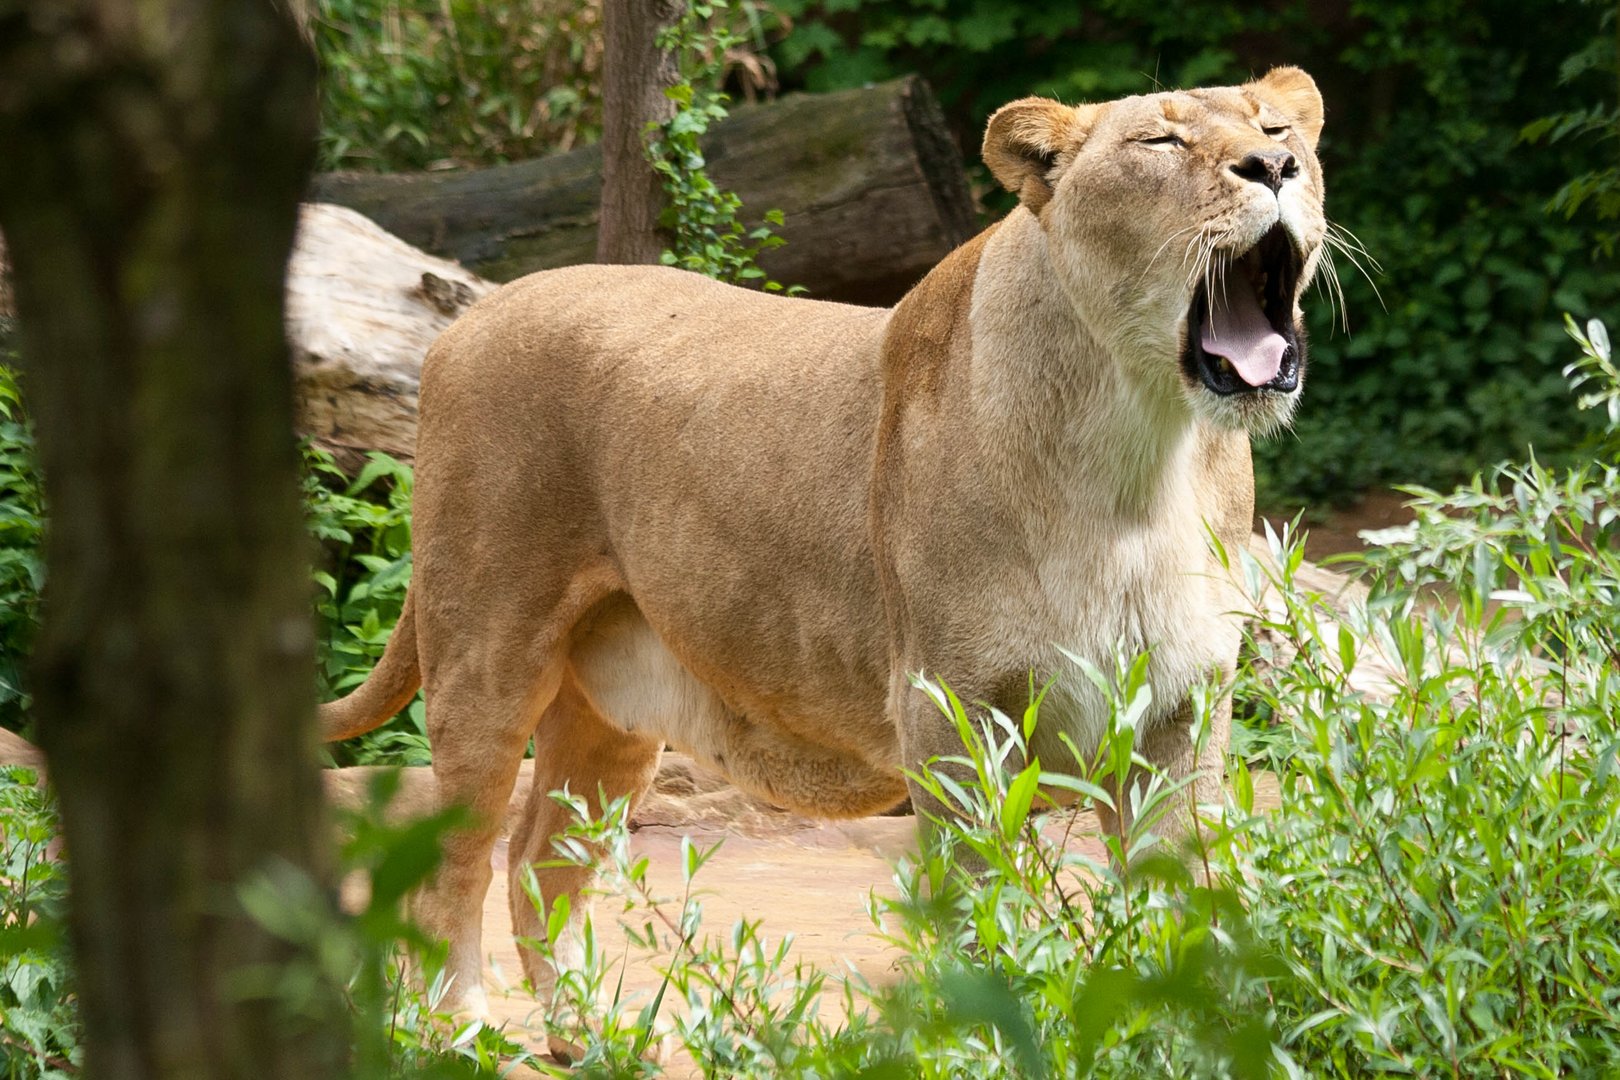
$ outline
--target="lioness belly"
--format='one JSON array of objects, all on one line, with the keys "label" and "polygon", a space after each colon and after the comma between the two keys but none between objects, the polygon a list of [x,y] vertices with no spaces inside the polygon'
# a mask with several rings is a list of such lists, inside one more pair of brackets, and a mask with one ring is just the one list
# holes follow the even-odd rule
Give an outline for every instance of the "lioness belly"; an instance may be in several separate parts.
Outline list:
[{"label": "lioness belly", "polygon": [[[870,663],[863,668],[843,658],[862,638],[844,639],[837,651],[811,641],[805,625],[779,610],[777,632],[740,644],[724,616],[709,620],[692,611],[686,596],[617,594],[603,603],[577,629],[569,652],[571,668],[596,709],[626,731],[663,738],[669,744],[731,771],[742,736],[832,751],[871,763],[898,765],[898,738],[885,710],[887,655],[881,639],[870,639]],[[669,621],[665,630],[655,627],[639,604],[658,604]]]},{"label": "lioness belly", "polygon": [[724,734],[733,714],[717,692],[685,669],[661,641],[629,598],[621,594],[602,604],[577,631],[569,655],[571,672],[594,709],[626,732],[658,738],[698,759],[714,763],[724,756]]},{"label": "lioness belly", "polygon": [[[729,705],[717,690],[697,677],[669,650],[627,595],[619,594],[600,605],[577,630],[569,654],[570,672],[589,703],[603,716],[629,733],[658,739],[725,773],[740,787],[787,808],[822,816],[857,816],[887,809],[906,795],[898,770],[898,749],[892,737],[876,739],[863,746],[849,746],[851,733],[869,728],[849,721],[875,705],[857,692],[839,695],[837,703],[850,710],[837,717],[818,717],[822,726],[786,722],[774,715],[750,716]],[[805,737],[801,731],[822,732],[832,738]]]}]

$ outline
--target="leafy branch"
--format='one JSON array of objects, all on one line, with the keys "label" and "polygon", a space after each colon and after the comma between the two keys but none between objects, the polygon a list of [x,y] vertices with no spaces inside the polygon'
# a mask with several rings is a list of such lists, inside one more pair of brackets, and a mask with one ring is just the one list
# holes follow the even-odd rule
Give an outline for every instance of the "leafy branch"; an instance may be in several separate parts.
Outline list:
[{"label": "leafy branch", "polygon": [[659,34],[658,46],[675,54],[678,73],[676,83],[664,92],[677,106],[669,121],[648,125],[648,157],[670,200],[659,222],[671,235],[673,245],[662,254],[661,263],[697,272],[730,284],[757,285],[767,291],[795,294],[803,290],[770,279],[757,263],[758,254],[786,243],[774,230],[785,222],[780,209],[766,211],[760,224],[750,230],[738,216],[743,204],[737,193],[719,188],[709,176],[700,141],[711,125],[728,115],[728,96],[718,89],[727,51],[746,41],[731,30],[724,18],[730,7],[726,0],[706,0],[688,5],[682,16]]}]

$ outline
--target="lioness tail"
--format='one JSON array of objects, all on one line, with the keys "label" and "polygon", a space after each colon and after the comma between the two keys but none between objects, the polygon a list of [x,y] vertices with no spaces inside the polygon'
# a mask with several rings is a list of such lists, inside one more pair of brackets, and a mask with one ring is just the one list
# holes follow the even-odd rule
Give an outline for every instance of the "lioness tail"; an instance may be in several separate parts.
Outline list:
[{"label": "lioness tail", "polygon": [[361,685],[340,699],[319,706],[319,721],[323,740],[329,742],[349,738],[375,729],[391,718],[410,701],[421,684],[415,631],[413,595],[408,590],[400,617],[375,668]]}]

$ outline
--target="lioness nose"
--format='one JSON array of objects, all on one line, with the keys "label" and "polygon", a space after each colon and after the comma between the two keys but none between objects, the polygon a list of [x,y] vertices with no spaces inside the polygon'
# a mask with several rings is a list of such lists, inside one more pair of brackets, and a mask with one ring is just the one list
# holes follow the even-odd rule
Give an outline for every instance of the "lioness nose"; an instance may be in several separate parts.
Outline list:
[{"label": "lioness nose", "polygon": [[1284,182],[1298,175],[1298,163],[1293,154],[1282,148],[1248,153],[1240,162],[1231,166],[1232,171],[1246,180],[1266,184],[1274,193],[1279,192]]}]

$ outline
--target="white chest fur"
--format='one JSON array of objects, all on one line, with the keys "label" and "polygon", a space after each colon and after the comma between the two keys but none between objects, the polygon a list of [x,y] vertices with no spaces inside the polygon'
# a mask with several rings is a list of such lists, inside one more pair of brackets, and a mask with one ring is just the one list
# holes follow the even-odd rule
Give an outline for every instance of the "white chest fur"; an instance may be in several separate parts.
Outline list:
[{"label": "white chest fur", "polygon": [[[1054,721],[1084,750],[1096,745],[1108,719],[1108,702],[1069,656],[1079,657],[1110,678],[1121,660],[1128,663],[1144,653],[1149,657],[1147,679],[1153,699],[1143,719],[1149,724],[1168,719],[1196,684],[1229,672],[1238,651],[1240,627],[1223,570],[1210,555],[1205,523],[1193,513],[1167,513],[1131,522],[1089,516],[1077,519],[1069,544],[1055,544],[1039,561],[1039,582],[1045,598],[1045,623],[1051,632],[1042,667],[1058,678],[1043,710],[1050,739],[1055,740]],[[1195,506],[1194,501],[1177,499],[1181,507]]]},{"label": "white chest fur", "polygon": [[[1029,626],[1014,636],[1038,661],[1032,666],[1058,678],[1043,710],[1050,745],[1061,728],[1083,749],[1094,746],[1107,720],[1107,702],[1062,651],[1066,650],[1112,676],[1118,658],[1149,654],[1148,680],[1154,700],[1144,719],[1151,724],[1170,716],[1196,684],[1231,670],[1241,637],[1234,592],[1210,550],[1209,527],[1202,512],[1212,481],[1200,459],[1202,421],[1188,407],[1173,360],[1167,362],[1163,342],[1145,342],[1139,355],[1116,356],[1093,334],[1097,319],[1085,317],[1040,260],[1002,258],[999,235],[988,245],[975,287],[971,319],[975,354],[972,412],[981,430],[1000,433],[986,466],[989,482],[1020,506],[1027,533],[1022,539],[1038,597],[1025,597]],[[1024,222],[1022,243],[1041,243],[1036,225]]]}]

